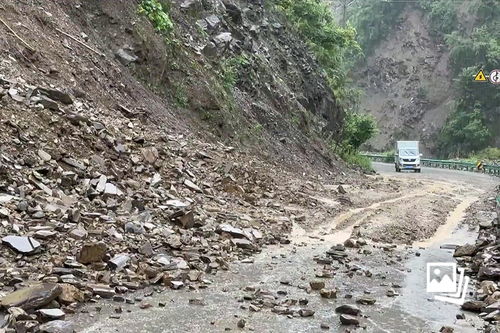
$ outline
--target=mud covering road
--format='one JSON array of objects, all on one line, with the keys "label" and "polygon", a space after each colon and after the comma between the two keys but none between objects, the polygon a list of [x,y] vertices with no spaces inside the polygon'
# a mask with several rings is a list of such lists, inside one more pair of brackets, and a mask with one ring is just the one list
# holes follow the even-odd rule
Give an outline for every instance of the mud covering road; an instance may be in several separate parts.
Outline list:
[{"label": "mud covering road", "polygon": [[[458,332],[476,332],[481,330],[481,322],[472,314],[462,312],[459,306],[432,300],[433,295],[425,292],[426,262],[453,262],[453,251],[439,248],[445,244],[462,244],[475,241],[475,230],[464,229],[459,225],[469,206],[486,195],[499,183],[499,179],[480,174],[424,168],[421,174],[404,173],[396,174],[391,165],[376,163],[375,168],[385,180],[398,180],[400,188],[396,196],[389,193],[382,194],[367,190],[362,191],[348,190],[348,194],[367,203],[337,215],[332,221],[318,221],[317,227],[306,229],[296,226],[291,235],[292,244],[265,247],[257,256],[232,263],[229,270],[208,277],[212,282],[208,288],[176,291],[152,288],[127,297],[129,302],[103,301],[88,305],[70,319],[76,321],[79,332],[210,332],[235,331],[276,332],[362,331],[369,332],[438,332],[442,326],[451,326]],[[341,325],[336,307],[346,304],[355,305],[360,309],[359,326]],[[336,298],[321,298],[319,290],[311,290],[311,283],[325,284],[324,288],[336,291]],[[343,243],[348,239],[353,240],[352,247],[334,246]],[[456,320],[458,313],[465,314],[465,319]],[[374,304],[359,304],[360,299]],[[326,202],[330,198],[319,198]]]}]

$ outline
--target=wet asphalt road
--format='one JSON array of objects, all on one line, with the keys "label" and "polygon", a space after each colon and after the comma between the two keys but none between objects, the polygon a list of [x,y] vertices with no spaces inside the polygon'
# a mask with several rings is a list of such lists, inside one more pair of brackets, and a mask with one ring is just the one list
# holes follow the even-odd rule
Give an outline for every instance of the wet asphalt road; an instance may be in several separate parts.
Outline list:
[{"label": "wet asphalt road", "polygon": [[[174,291],[168,290],[143,299],[154,306],[142,311],[137,305],[126,305],[121,303],[107,302],[86,306],[85,310],[89,312],[76,315],[72,319],[77,321],[80,332],[135,332],[221,332],[225,331],[286,332],[321,332],[320,323],[328,323],[331,332],[344,332],[345,326],[340,326],[338,316],[334,311],[335,307],[344,304],[352,304],[357,297],[368,294],[378,300],[375,305],[360,306],[363,312],[362,324],[367,328],[358,330],[368,332],[438,332],[442,325],[453,325],[456,332],[476,332],[477,328],[455,321],[455,315],[460,312],[459,306],[432,300],[432,294],[425,293],[426,273],[426,262],[453,262],[452,251],[440,249],[439,245],[445,243],[463,244],[475,240],[475,233],[460,229],[425,245],[425,250],[415,247],[411,249],[399,248],[392,252],[387,252],[373,246],[371,255],[363,255],[354,250],[348,250],[353,263],[373,273],[372,278],[356,274],[352,277],[346,276],[346,269],[340,265],[334,278],[325,280],[328,287],[339,288],[338,299],[327,300],[320,297],[317,292],[308,292],[302,288],[315,278],[315,270],[322,268],[312,258],[322,254],[333,245],[315,238],[302,245],[298,244],[268,247],[255,257],[253,263],[232,263],[229,271],[220,272],[215,276],[207,276],[213,282],[207,289]],[[287,293],[279,300],[307,298],[310,302],[306,307],[317,311],[312,318],[291,318],[273,313],[268,308],[258,312],[250,312],[246,307],[251,303],[241,302],[245,286],[255,286],[275,292],[279,290]],[[462,183],[490,189],[498,183],[498,179],[480,174],[425,168],[421,174],[395,174],[392,165],[376,163],[375,168],[384,175],[396,177],[412,177]],[[395,289],[401,296],[387,298],[386,293],[392,282],[403,287]],[[118,305],[124,309],[119,319],[110,319]],[[192,305],[188,303],[191,298],[201,298],[206,305]],[[237,322],[241,317],[247,321],[244,329],[237,328]],[[158,307],[159,302],[167,303],[166,307]],[[348,235],[340,235],[338,240],[342,241]],[[290,285],[280,284],[284,280],[290,281]],[[102,308],[96,313],[95,306]],[[351,300],[345,295],[353,295]]]}]

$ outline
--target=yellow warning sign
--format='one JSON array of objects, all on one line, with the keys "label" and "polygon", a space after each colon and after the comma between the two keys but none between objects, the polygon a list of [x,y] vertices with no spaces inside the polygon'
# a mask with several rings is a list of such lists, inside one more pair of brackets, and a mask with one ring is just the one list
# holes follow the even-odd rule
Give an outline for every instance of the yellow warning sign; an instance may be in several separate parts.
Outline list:
[{"label": "yellow warning sign", "polygon": [[484,70],[481,70],[475,75],[474,80],[474,81],[481,82],[486,82],[487,80],[487,79],[483,71]]}]

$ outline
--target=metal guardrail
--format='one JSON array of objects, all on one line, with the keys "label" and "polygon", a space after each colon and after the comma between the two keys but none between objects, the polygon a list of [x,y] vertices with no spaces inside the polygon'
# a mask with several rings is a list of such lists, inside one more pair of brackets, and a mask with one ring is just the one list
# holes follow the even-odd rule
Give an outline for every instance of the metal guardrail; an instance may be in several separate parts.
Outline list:
[{"label": "metal guardrail", "polygon": [[[472,172],[477,170],[475,163],[466,162],[462,161],[440,160],[434,159],[424,159],[422,158],[420,159],[422,166],[431,167],[450,169],[455,170],[470,171]],[[367,157],[375,161],[383,162],[388,163],[394,163],[394,157],[381,154],[364,153],[360,154]],[[484,173],[500,176],[500,165],[492,165],[484,164]]]}]

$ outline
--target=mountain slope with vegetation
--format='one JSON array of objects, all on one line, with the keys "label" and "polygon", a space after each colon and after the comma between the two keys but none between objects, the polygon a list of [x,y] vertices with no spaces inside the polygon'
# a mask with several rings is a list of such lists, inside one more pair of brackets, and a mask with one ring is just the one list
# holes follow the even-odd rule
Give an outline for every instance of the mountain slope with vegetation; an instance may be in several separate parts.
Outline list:
[{"label": "mountain slope with vegetation", "polygon": [[379,135],[373,139],[367,147],[373,150],[387,150],[398,139],[420,139],[427,153],[443,157],[465,156],[491,146],[500,146],[500,89],[493,84],[472,82],[474,76],[481,68],[487,72],[500,67],[500,24],[500,5],[497,1],[485,0],[463,1],[441,0],[437,1],[421,0],[416,2],[354,1],[349,11],[350,21],[356,28],[365,56],[355,75],[360,79],[363,92],[361,107],[375,116],[381,129]]}]

